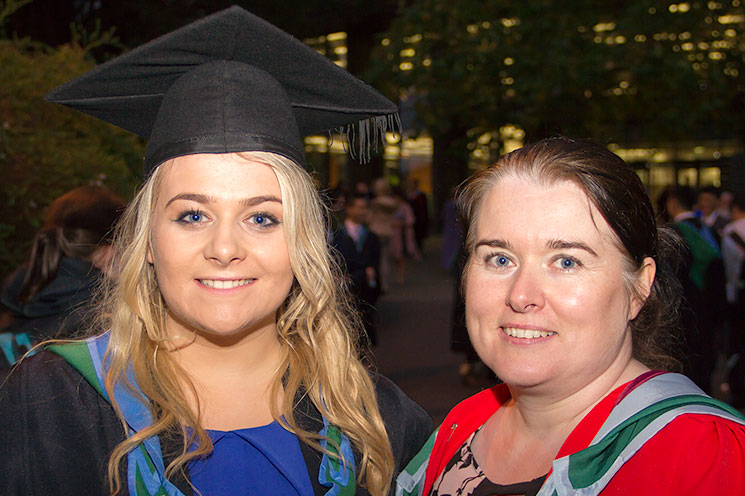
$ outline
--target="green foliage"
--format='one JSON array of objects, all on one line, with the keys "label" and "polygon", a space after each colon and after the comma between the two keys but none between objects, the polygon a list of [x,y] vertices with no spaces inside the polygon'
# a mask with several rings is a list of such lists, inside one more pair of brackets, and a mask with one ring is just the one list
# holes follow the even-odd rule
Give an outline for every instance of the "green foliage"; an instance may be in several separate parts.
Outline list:
[{"label": "green foliage", "polygon": [[90,69],[94,64],[86,56],[86,49],[75,43],[53,49],[27,40],[0,40],[0,122],[0,202],[4,207],[4,214],[0,221],[0,275],[5,275],[27,257],[27,251],[36,231],[43,221],[45,209],[53,199],[72,188],[86,184],[104,184],[128,200],[138,183],[144,151],[143,144],[139,138],[105,123],[58,105],[43,102],[44,95],[54,87]]},{"label": "green foliage", "polygon": [[22,7],[32,2],[34,0],[8,0],[6,1],[0,1],[0,28],[4,24],[5,20],[16,11]]},{"label": "green foliage", "polygon": [[417,99],[417,114],[423,126],[435,137],[464,128],[471,145],[484,133],[511,123],[524,129],[529,139],[559,132],[606,141],[649,143],[706,137],[739,137],[745,130],[742,114],[745,91],[744,49],[745,45],[745,2],[688,2],[674,3],[651,0],[636,0],[601,2],[586,0],[534,0],[525,2],[469,0],[420,0],[406,3],[377,48],[367,77],[393,97],[400,93]]}]

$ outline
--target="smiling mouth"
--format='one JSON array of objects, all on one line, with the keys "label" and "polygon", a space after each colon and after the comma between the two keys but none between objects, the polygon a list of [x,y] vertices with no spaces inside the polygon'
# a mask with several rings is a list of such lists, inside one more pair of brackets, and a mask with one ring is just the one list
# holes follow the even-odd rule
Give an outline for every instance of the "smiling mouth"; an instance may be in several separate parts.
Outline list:
[{"label": "smiling mouth", "polygon": [[254,281],[255,279],[228,280],[219,280],[199,279],[198,281],[205,286],[217,289],[231,289],[239,287],[244,286]]},{"label": "smiling mouth", "polygon": [[557,334],[556,332],[550,331],[543,331],[510,327],[503,327],[502,329],[505,334],[511,337],[527,339],[531,339],[544,338]]}]

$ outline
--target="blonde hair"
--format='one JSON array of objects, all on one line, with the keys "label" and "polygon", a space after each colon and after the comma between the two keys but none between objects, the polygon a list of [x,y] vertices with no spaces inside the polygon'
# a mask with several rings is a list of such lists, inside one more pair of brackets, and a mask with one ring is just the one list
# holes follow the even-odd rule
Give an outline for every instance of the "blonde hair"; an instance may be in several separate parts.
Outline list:
[{"label": "blonde hair", "polygon": [[[359,322],[352,316],[338,267],[327,248],[327,227],[325,211],[309,174],[289,159],[269,152],[246,152],[239,155],[245,159],[261,162],[272,168],[278,180],[282,196],[284,233],[295,278],[289,294],[277,314],[278,336],[284,350],[284,361],[273,381],[270,391],[275,398],[284,387],[284,399],[279,412],[273,404],[272,415],[304,443],[321,450],[318,433],[303,430],[292,415],[298,394],[306,395],[329,422],[343,431],[360,454],[358,481],[374,495],[386,494],[392,478],[394,461],[386,430],[377,407],[376,393],[370,377],[358,358],[355,332],[359,332]],[[158,353],[159,344],[166,340],[164,324],[166,305],[158,289],[154,270],[147,260],[151,220],[162,175],[157,167],[122,215],[113,247],[120,269],[118,280],[105,290],[103,297],[104,309],[97,325],[110,329],[109,347],[105,359],[109,366],[104,382],[115,410],[124,424],[121,413],[112,393],[118,383],[134,392],[133,385],[128,382],[126,371],[130,366],[134,378],[151,410],[154,424],[122,441],[112,452],[108,464],[110,490],[116,494],[121,488],[120,463],[129,452],[153,435],[179,433],[183,441],[182,451],[166,468],[167,478],[179,471],[191,460],[212,452],[212,445],[195,412],[188,405],[181,384],[186,384],[194,398],[198,396],[187,374],[168,353]],[[198,449],[187,452],[187,448],[196,442]]]}]

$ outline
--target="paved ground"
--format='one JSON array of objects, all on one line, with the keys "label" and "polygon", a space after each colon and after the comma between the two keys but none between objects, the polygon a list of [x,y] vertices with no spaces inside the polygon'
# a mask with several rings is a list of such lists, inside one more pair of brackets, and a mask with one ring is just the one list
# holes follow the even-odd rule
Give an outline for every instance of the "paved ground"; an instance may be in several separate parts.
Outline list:
[{"label": "paved ground", "polygon": [[419,261],[407,260],[406,280],[403,285],[392,284],[388,292],[377,301],[382,323],[380,328],[377,347],[373,350],[379,371],[393,380],[413,399],[428,411],[436,426],[440,423],[449,409],[462,399],[478,391],[479,389],[462,385],[458,372],[458,365],[462,362],[463,356],[450,351],[450,322],[454,293],[452,277],[439,266],[440,238],[428,238],[425,243],[423,260]]}]

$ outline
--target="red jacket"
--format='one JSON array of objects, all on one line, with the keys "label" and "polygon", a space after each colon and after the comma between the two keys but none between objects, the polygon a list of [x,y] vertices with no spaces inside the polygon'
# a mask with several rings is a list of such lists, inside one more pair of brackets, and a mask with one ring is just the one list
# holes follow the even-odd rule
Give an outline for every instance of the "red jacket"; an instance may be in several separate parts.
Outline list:
[{"label": "red jacket", "polygon": [[[600,494],[605,495],[726,495],[745,495],[745,427],[733,421],[706,414],[683,414],[674,419],[644,444],[619,470]],[[441,425],[434,443],[426,472],[423,495],[429,494],[434,483],[450,460],[472,433],[485,423],[510,397],[508,386],[501,384],[470,397],[453,408]],[[570,434],[557,454],[557,459],[576,453],[588,447],[614,407],[636,387],[657,374],[646,374],[637,379],[618,387],[592,409]]]}]

